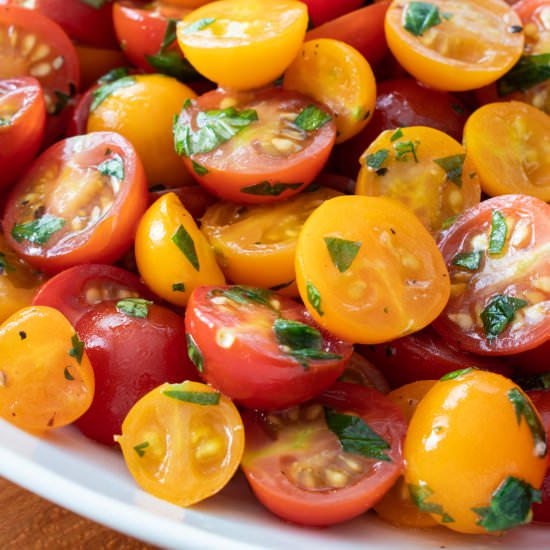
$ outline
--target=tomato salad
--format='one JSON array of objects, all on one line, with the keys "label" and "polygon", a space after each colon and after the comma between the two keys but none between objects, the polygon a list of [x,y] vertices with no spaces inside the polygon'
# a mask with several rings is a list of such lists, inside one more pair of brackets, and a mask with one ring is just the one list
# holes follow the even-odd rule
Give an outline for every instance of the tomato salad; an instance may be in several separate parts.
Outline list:
[{"label": "tomato salad", "polygon": [[220,491],[240,467],[259,501],[280,518],[302,525],[327,526],[373,511],[393,525],[422,528],[440,525],[465,534],[497,534],[532,521],[550,524],[550,369],[547,358],[550,345],[550,0],[399,0],[378,2],[313,0],[20,1],[0,0],[0,187],[3,191],[0,251],[0,418],[36,434],[73,423],[85,436],[120,449],[135,481],[151,494],[181,506],[190,506]]}]

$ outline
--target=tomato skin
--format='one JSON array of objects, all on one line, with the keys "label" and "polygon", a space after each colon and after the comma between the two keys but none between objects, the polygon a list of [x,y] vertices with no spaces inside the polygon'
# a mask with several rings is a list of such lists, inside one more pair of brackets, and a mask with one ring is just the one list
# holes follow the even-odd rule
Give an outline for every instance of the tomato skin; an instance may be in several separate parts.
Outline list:
[{"label": "tomato skin", "polygon": [[46,114],[43,94],[40,84],[35,78],[26,76],[0,80],[0,118],[9,114],[10,124],[0,126],[0,188],[8,186],[15,182],[37,153],[42,142],[45,126]]},{"label": "tomato skin", "polygon": [[79,44],[75,44],[75,48],[79,59],[81,74],[81,86],[83,90],[88,88],[93,85],[101,77],[114,69],[126,66],[127,61],[123,53],[119,49],[100,48],[92,46],[87,46]]},{"label": "tomato skin", "polygon": [[202,187],[196,184],[181,187],[153,190],[151,189],[149,193],[149,202],[152,204],[157,201],[160,197],[168,193],[173,193],[178,197],[182,204],[198,223],[209,207],[215,203],[216,199]]},{"label": "tomato skin", "polygon": [[550,368],[548,362],[548,358],[550,355],[550,339],[535,348],[523,352],[505,357],[504,359],[515,368],[522,372],[534,374],[543,374],[549,372]]},{"label": "tomato skin", "polygon": [[76,422],[76,426],[88,437],[106,445],[114,445],[113,436],[120,432],[123,419],[137,400],[155,387],[165,382],[176,382],[187,379],[197,380],[195,367],[188,358],[183,319],[171,310],[155,304],[149,305],[147,319],[133,317],[117,310],[116,301],[107,301],[95,305],[78,320],[75,329],[83,342],[94,371],[96,382],[96,393],[90,409]]},{"label": "tomato skin", "polygon": [[330,0],[304,0],[304,2],[307,6],[310,19],[312,23],[316,26],[320,25],[343,15],[348,12],[358,8],[362,4],[362,0],[341,0],[338,2],[334,2]]}]

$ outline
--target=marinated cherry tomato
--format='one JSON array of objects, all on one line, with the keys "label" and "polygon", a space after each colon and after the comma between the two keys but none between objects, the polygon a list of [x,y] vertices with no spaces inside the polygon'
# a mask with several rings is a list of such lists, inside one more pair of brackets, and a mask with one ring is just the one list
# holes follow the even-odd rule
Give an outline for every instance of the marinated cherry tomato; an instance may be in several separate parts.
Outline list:
[{"label": "marinated cherry tomato", "polygon": [[105,301],[129,298],[144,298],[148,300],[154,299],[152,294],[134,274],[115,266],[100,264],[86,264],[74,266],[59,273],[50,279],[40,287],[33,300],[33,305],[49,306],[58,309],[75,326],[79,319],[97,304]]},{"label": "marinated cherry tomato", "polygon": [[190,506],[216,493],[224,487],[238,468],[244,449],[244,433],[242,421],[238,411],[231,401],[208,386],[195,382],[187,381],[180,384],[164,384],[149,392],[131,409],[122,426],[122,435],[117,437],[130,472],[143,489],[157,497],[181,506]]},{"label": "marinated cherry tomato", "polygon": [[81,80],[82,88],[86,89],[93,85],[101,76],[113,70],[126,65],[127,63],[125,56],[120,50],[101,48],[76,44],[75,47],[79,60],[81,75]]},{"label": "marinated cherry tomato", "polygon": [[481,107],[470,116],[464,129],[464,138],[469,156],[475,164],[480,177],[483,191],[491,196],[513,193],[522,193],[531,195],[550,202],[550,116],[523,102],[511,101],[504,103],[494,103]]},{"label": "marinated cherry tomato", "polygon": [[[190,88],[174,79],[163,75],[130,75],[106,84],[95,91],[87,124],[87,132],[111,131],[120,133],[133,144],[143,163],[149,186],[160,184],[176,186],[190,183],[191,179],[175,152],[171,132],[174,115],[179,112],[184,102],[196,95]],[[143,121],[151,121],[145,129]]]},{"label": "marinated cherry tomato", "polygon": [[276,80],[287,68],[298,53],[306,31],[308,19],[306,6],[301,2],[292,0],[221,0],[206,5],[194,11],[178,26],[177,38],[185,56],[200,73],[220,86],[244,90],[265,86]]},{"label": "marinated cherry tomato", "polygon": [[48,272],[54,273],[80,263],[111,262],[119,258],[131,244],[136,225],[147,205],[147,192],[142,165],[132,145],[120,135],[107,132],[99,132],[64,140],[51,147],[36,160],[15,187],[8,200],[3,222],[3,227],[9,245],[32,264]]},{"label": "marinated cherry tomato", "polygon": [[337,132],[336,142],[340,143],[354,136],[364,128],[372,116],[376,98],[376,82],[369,64],[359,52],[344,42],[331,39],[316,39],[304,43],[300,52],[285,73],[283,83],[285,89],[294,90],[309,96],[326,105],[335,113]]},{"label": "marinated cherry tomato", "polygon": [[21,309],[0,326],[0,417],[21,428],[32,431],[44,431],[71,423],[89,408],[94,394],[94,374],[82,343],[65,317],[53,308],[35,306]]},{"label": "marinated cherry tomato", "polygon": [[427,511],[440,523],[453,530],[465,533],[487,533],[498,532],[529,522],[531,518],[531,504],[540,498],[539,490],[547,468],[547,447],[546,434],[538,414],[527,396],[511,381],[497,374],[482,371],[468,370],[449,374],[431,388],[419,404],[411,420],[404,449],[406,465],[405,477],[413,500],[422,511]]},{"label": "marinated cherry tomato", "polygon": [[[399,409],[375,389],[340,382],[313,402],[285,410],[270,413],[245,411],[243,415],[247,439],[242,466],[248,481],[259,500],[270,510],[284,519],[306,525],[328,525],[351,519],[369,509],[392,485],[403,471],[401,447],[406,430],[406,424]],[[355,434],[351,440],[345,436],[348,429]]]},{"label": "marinated cherry tomato", "polygon": [[524,42],[523,33],[515,30],[522,25],[519,17],[512,9],[500,0],[433,0],[429,3],[406,0],[394,0],[386,14],[385,27],[387,41],[392,52],[403,67],[417,79],[435,88],[451,91],[471,90],[493,82],[508,71],[521,56]]},{"label": "marinated cherry tomato", "polygon": [[298,292],[295,282],[294,258],[298,234],[305,220],[325,200],[340,195],[337,191],[325,187],[314,191],[302,193],[275,205],[252,205],[248,206],[227,202],[218,202],[207,210],[201,221],[201,230],[206,236],[214,250],[217,259],[227,278],[234,283],[270,288],[289,296],[297,296]]},{"label": "marinated cherry tomato", "polygon": [[336,18],[348,12],[356,9],[361,6],[363,0],[341,0],[338,2],[334,2],[330,0],[304,0],[304,3],[307,5],[309,16],[313,25],[317,26],[321,24]]},{"label": "marinated cherry tomato", "polygon": [[357,181],[356,193],[361,195],[386,196],[399,200],[413,211],[428,230],[434,233],[441,229],[445,221],[456,216],[465,210],[479,203],[481,193],[479,181],[474,165],[468,157],[462,145],[444,133],[429,127],[416,126],[393,130],[387,130],[371,143],[360,160],[362,167]]},{"label": "marinated cherry tomato", "polygon": [[202,285],[211,285],[224,284],[225,280],[206,237],[201,233],[191,216],[174,193],[167,193],[157,200],[147,211],[141,220],[136,234],[135,251],[137,266],[142,277],[148,286],[158,295],[175,305],[185,305],[195,287]]},{"label": "marinated cherry tomato", "polygon": [[347,196],[330,199],[319,206],[306,221],[300,234],[296,252],[296,272],[298,288],[304,302],[316,321],[334,334],[353,342],[373,344],[386,341],[419,330],[431,322],[443,309],[448,299],[450,290],[449,276],[442,257],[433,239],[412,212],[397,201],[383,197]]},{"label": "marinated cherry tomato", "polygon": [[343,372],[338,381],[353,383],[359,384],[363,386],[373,388],[386,395],[390,391],[390,387],[382,372],[364,357],[355,351],[349,360],[346,364]]},{"label": "marinated cherry tomato", "polygon": [[43,93],[39,82],[34,77],[21,77],[0,80],[0,188],[5,187],[15,182],[37,153],[41,145],[45,126],[45,107]]},{"label": "marinated cherry tomato", "polygon": [[218,90],[203,95],[196,101],[186,103],[174,128],[174,139],[177,153],[182,155],[189,170],[201,185],[218,197],[236,202],[247,203],[262,203],[278,201],[297,193],[314,180],[326,162],[334,143],[336,130],[331,116],[325,107],[300,94],[275,87],[254,92],[229,92]]},{"label": "marinated cherry tomato", "polygon": [[168,193],[174,193],[182,203],[182,204],[197,222],[200,220],[210,206],[217,202],[216,198],[209,193],[198,184],[175,188],[152,188],[149,193],[149,198],[151,205],[162,196]]},{"label": "marinated cherry tomato", "polygon": [[516,354],[505,357],[506,360],[512,365],[522,372],[537,374],[544,374],[550,371],[550,366],[548,360],[550,356],[550,338],[542,344],[532,349]]},{"label": "marinated cherry tomato", "polygon": [[440,248],[450,271],[452,286],[451,297],[442,314],[433,325],[447,342],[462,349],[482,354],[507,355],[531,349],[545,342],[550,331],[550,249],[547,244],[550,233],[550,206],[536,198],[520,195],[506,195],[485,201],[463,214],[450,228],[439,243]]},{"label": "marinated cherry tomato", "polygon": [[520,0],[513,5],[513,9],[517,12],[521,19],[523,24],[523,30],[525,37],[525,55],[548,54],[550,51],[550,6],[547,0]]}]

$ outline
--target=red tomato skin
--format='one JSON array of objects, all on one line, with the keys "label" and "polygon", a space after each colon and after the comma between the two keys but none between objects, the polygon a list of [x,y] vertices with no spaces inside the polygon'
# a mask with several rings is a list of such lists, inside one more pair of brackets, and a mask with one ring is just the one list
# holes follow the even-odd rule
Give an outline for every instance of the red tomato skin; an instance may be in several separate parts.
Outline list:
[{"label": "red tomato skin", "polygon": [[101,86],[97,84],[92,86],[83,93],[75,98],[75,106],[71,113],[66,127],[65,134],[66,137],[71,137],[87,133],[87,124],[90,110],[94,97],[93,92]]},{"label": "red tomato skin", "polygon": [[10,126],[0,128],[0,188],[6,187],[15,182],[38,152],[43,139],[46,117],[45,105],[42,89],[39,82],[35,78],[27,76],[0,80],[0,105],[11,100],[19,104],[19,108]]},{"label": "red tomato skin", "polygon": [[316,26],[320,25],[345,14],[360,7],[363,2],[362,0],[340,0],[336,2],[333,0],[303,0],[308,8],[308,13],[312,23]]},{"label": "red tomato skin", "polygon": [[148,306],[149,312],[146,319],[130,316],[117,310],[115,300],[99,303],[80,318],[75,327],[77,333],[85,345],[85,349],[94,370],[96,385],[95,396],[90,408],[75,424],[86,436],[106,445],[114,445],[113,436],[120,433],[122,421],[135,402],[146,393],[164,382],[176,383],[185,380],[198,380],[195,367],[188,358],[183,319],[171,310],[154,304]]},{"label": "red tomato skin", "polygon": [[518,354],[511,355],[506,357],[507,362],[523,373],[537,374],[542,374],[550,372],[550,364],[549,360],[550,354],[550,340],[548,340],[540,346]]},{"label": "red tomato skin", "polygon": [[[343,413],[350,412],[357,414],[379,435],[392,445],[387,454],[392,462],[378,462],[372,474],[360,480],[350,487],[331,491],[309,492],[296,487],[280,470],[277,456],[271,463],[271,470],[256,468],[253,463],[243,462],[243,470],[253,491],[260,502],[275,514],[288,521],[304,525],[317,526],[326,526],[352,519],[371,508],[384,495],[403,472],[402,448],[407,426],[401,411],[383,395],[374,389],[343,382],[338,382],[316,400],[324,406]],[[244,411],[243,416],[248,446],[255,450],[274,442],[260,426],[262,412]]]},{"label": "red tomato skin", "polygon": [[149,201],[151,205],[153,203],[164,194],[172,192],[176,194],[184,206],[198,223],[210,205],[211,206],[218,200],[205,190],[205,189],[198,185],[190,185],[188,186],[168,189],[154,190],[150,190],[149,195]]}]

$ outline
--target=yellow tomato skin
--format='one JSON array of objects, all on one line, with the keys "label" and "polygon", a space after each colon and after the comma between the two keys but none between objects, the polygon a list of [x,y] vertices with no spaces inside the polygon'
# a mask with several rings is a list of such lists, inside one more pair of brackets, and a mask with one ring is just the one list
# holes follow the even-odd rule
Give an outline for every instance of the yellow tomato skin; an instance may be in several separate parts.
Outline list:
[{"label": "yellow tomato skin", "polygon": [[550,116],[525,102],[511,101],[488,104],[478,109],[468,118],[464,130],[464,139],[468,153],[474,162],[480,177],[482,190],[490,196],[506,194],[527,194],[547,202],[550,201]]},{"label": "yellow tomato skin", "polygon": [[66,425],[74,421],[88,409],[93,399],[95,385],[93,369],[69,321],[56,309],[44,306],[32,306],[20,310],[5,321],[0,327],[0,417],[23,429],[35,432],[41,432]]},{"label": "yellow tomato skin", "polygon": [[[221,0],[206,5],[192,12],[178,25],[177,36],[179,44],[185,56],[199,72],[222,87],[244,90],[265,86],[276,80],[290,64],[298,52],[304,38],[308,22],[307,7],[301,2],[293,0]],[[190,26],[200,20],[212,22],[195,31]]]},{"label": "yellow tomato skin", "polygon": [[515,25],[521,27],[521,19],[510,7],[500,0],[432,0],[431,4],[438,8],[440,14],[447,14],[448,18],[441,16],[440,23],[424,31],[419,37],[404,28],[405,15],[412,0],[393,0],[386,14],[385,31],[388,46],[403,68],[418,80],[432,87],[448,91],[464,91],[478,88],[495,81],[512,68],[522,54],[524,42],[523,33],[512,32]]},{"label": "yellow tomato skin", "polygon": [[195,98],[196,94],[187,86],[168,76],[154,74],[133,76],[134,84],[119,88],[113,92],[106,98],[90,113],[87,125],[87,132],[102,131],[115,131],[127,138],[135,147],[144,166],[149,186],[160,184],[170,187],[177,187],[193,183],[193,179],[174,150],[172,127],[174,114],[179,113],[185,100]]},{"label": "yellow tomato skin", "polygon": [[300,52],[285,73],[283,87],[290,90],[294,90],[311,97],[328,106],[336,115],[337,136],[336,143],[344,142],[358,133],[366,126],[373,114],[376,97],[376,81],[369,63],[359,51],[342,41],[331,39],[316,39],[304,43]]},{"label": "yellow tomato skin", "polygon": [[[511,476],[529,484],[539,490],[547,468],[546,442],[537,441],[525,418],[514,403],[514,393],[532,407],[534,417],[540,422],[540,418],[525,394],[511,380],[490,372],[470,370],[452,379],[444,379],[436,383],[419,404],[410,423],[404,449],[406,465],[405,479],[412,488],[421,488],[426,496],[422,503],[439,505],[441,512],[432,514],[433,518],[450,529],[464,533],[479,534],[489,532],[481,523],[481,515],[473,509],[489,508],[493,496],[505,480]],[[528,512],[524,521],[530,521]],[[444,522],[443,513],[448,516]]]},{"label": "yellow tomato skin", "polygon": [[[201,285],[225,285],[225,278],[217,263],[213,252],[206,238],[200,231],[192,217],[174,193],[167,193],[159,198],[147,211],[141,220],[136,233],[135,250],[136,263],[141,276],[147,285],[159,296],[176,305],[185,305],[194,288]],[[178,240],[185,243],[186,238],[193,244],[187,248],[192,252],[187,254],[176,244],[178,232],[183,237]]]}]

